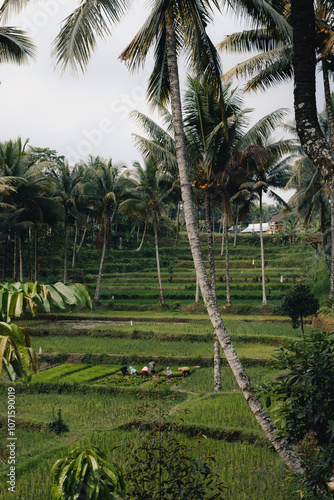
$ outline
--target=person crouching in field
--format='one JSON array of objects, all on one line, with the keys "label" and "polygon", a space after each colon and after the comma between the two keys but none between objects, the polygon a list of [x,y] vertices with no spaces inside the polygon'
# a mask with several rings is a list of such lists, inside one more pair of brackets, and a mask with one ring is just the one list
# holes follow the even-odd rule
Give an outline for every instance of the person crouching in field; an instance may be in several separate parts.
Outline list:
[{"label": "person crouching in field", "polygon": [[156,372],[155,368],[156,364],[153,360],[152,357],[149,361],[150,372],[151,376],[155,375],[156,373]]},{"label": "person crouching in field", "polygon": [[178,370],[179,371],[181,372],[182,376],[183,379],[190,374],[190,372],[189,367],[179,367]]},{"label": "person crouching in field", "polygon": [[170,379],[173,378],[173,373],[171,369],[169,368],[171,367],[167,367],[166,370],[166,379]]},{"label": "person crouching in field", "polygon": [[147,377],[149,374],[148,367],[146,366],[144,366],[141,371],[142,377]]},{"label": "person crouching in field", "polygon": [[128,370],[127,365],[123,365],[121,369],[122,377],[125,378],[126,376],[127,374],[128,376]]}]

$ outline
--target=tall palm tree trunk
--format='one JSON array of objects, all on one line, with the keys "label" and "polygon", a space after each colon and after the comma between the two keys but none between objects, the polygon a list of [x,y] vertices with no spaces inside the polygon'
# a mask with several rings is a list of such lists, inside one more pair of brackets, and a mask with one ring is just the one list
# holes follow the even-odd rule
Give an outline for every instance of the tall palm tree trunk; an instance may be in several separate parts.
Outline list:
[{"label": "tall palm tree trunk", "polygon": [[225,248],[226,248],[225,255],[225,269],[226,295],[226,305],[231,305],[230,281],[229,266],[229,239],[227,223],[227,216],[225,219],[225,239],[226,243]]},{"label": "tall palm tree trunk", "polygon": [[77,249],[77,243],[78,233],[77,220],[75,223],[75,228],[74,241],[73,245],[72,262],[72,269],[74,268],[75,264],[75,260]]},{"label": "tall palm tree trunk", "polygon": [[[205,193],[206,227],[207,231],[208,255],[209,259],[210,279],[211,288],[214,299],[217,301],[215,272],[214,251],[213,239],[211,229],[211,214],[210,195],[207,190]],[[217,393],[222,391],[221,374],[221,364],[219,344],[217,337],[214,331],[213,335],[214,353],[214,392]]]},{"label": "tall palm tree trunk", "polygon": [[96,289],[95,288],[94,300],[96,303],[99,299],[99,295],[101,282],[102,278],[103,266],[106,252],[107,244],[107,229],[108,231],[107,225],[108,225],[106,221],[105,220],[105,224],[103,236],[103,244],[98,275]]},{"label": "tall palm tree trunk", "polygon": [[[77,249],[76,253],[79,254],[79,252],[82,246],[86,236],[87,230],[87,226],[85,226],[83,234]],[[88,225],[89,219],[89,213],[87,216],[86,222]]]},{"label": "tall palm tree trunk", "polygon": [[68,225],[65,221],[65,229],[64,248],[64,272],[63,281],[65,285],[67,282],[67,262],[68,244]]},{"label": "tall palm tree trunk", "polygon": [[35,224],[34,231],[34,280],[37,281],[38,281],[38,228],[37,224]]},{"label": "tall palm tree trunk", "polygon": [[145,237],[147,228],[147,217],[146,215],[145,222],[142,238],[139,246],[136,250],[138,252],[140,251],[144,242]]},{"label": "tall palm tree trunk", "polygon": [[269,439],[284,461],[295,473],[303,473],[302,461],[292,449],[286,439],[279,436],[276,427],[260,401],[250,389],[250,381],[237,355],[218,310],[217,304],[213,296],[206,272],[198,234],[192,200],[183,129],[180,89],[178,72],[176,44],[174,26],[174,20],[166,16],[167,60],[170,83],[172,113],[175,137],[176,153],[180,177],[180,183],[187,231],[196,271],[198,275],[202,294],[213,327],[231,369],[243,394],[253,413]]},{"label": "tall palm tree trunk", "polygon": [[263,233],[262,229],[263,217],[262,196],[262,190],[259,194],[260,208],[260,237],[261,257],[261,262],[262,282],[262,292],[263,296],[262,303],[263,305],[267,305],[266,292],[265,279],[264,258],[264,254]]},{"label": "tall palm tree trunk", "polygon": [[222,232],[221,249],[221,256],[225,255],[224,254],[225,235],[225,213],[223,216],[222,228]]},{"label": "tall palm tree trunk", "polygon": [[177,210],[176,227],[176,235],[174,244],[174,248],[176,248],[178,241],[179,234],[180,228],[180,202],[178,202],[177,206]]},{"label": "tall palm tree trunk", "polygon": [[17,281],[17,244],[17,235],[15,232],[14,239],[14,243],[13,260],[13,277],[14,281]]},{"label": "tall palm tree trunk", "polygon": [[7,235],[4,240],[3,247],[3,274],[2,272],[3,282],[7,281],[6,280],[7,262],[7,250],[8,242]]},{"label": "tall palm tree trunk", "polygon": [[154,211],[153,216],[154,233],[155,239],[156,260],[158,277],[159,286],[159,290],[160,302],[163,307],[165,305],[163,294],[161,277],[160,262],[159,256],[158,237],[158,229],[157,216],[155,212]]},{"label": "tall palm tree trunk", "polygon": [[20,233],[18,238],[19,248],[19,278],[22,283],[23,281],[23,255],[22,234]]},{"label": "tall palm tree trunk", "polygon": [[239,208],[237,204],[236,213],[236,218],[234,232],[234,240],[233,247],[236,248],[237,238],[237,234],[238,222],[239,222],[238,218]]}]

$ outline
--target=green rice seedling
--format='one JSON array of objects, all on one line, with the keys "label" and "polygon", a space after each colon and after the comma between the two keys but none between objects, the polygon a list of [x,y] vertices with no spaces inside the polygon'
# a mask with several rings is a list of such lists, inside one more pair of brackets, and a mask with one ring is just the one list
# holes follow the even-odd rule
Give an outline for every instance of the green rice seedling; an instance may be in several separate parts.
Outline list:
[{"label": "green rice seedling", "polygon": [[84,370],[92,366],[88,364],[64,364],[39,372],[32,376],[32,383],[41,382],[48,382],[57,380],[60,378],[65,377],[70,374]]},{"label": "green rice seedling", "polygon": [[98,366],[90,367],[85,370],[74,373],[64,377],[64,382],[69,383],[85,383],[97,380],[106,376],[114,374],[120,371],[120,367],[113,365],[100,365]]},{"label": "green rice seedling", "polygon": [[[212,356],[212,345],[211,341],[203,342],[166,342],[162,341],[123,339],[115,338],[111,339],[107,338],[82,338],[78,339],[74,338],[67,338],[65,342],[63,337],[55,337],[51,338],[39,339],[45,353],[49,352],[68,353],[72,352],[81,353],[97,353],[124,354],[131,357],[138,355],[150,357],[153,356],[176,357],[193,356],[191,357]],[[273,346],[259,344],[244,344],[235,342],[235,347],[240,357],[253,357],[267,359],[270,357],[273,351]]]},{"label": "green rice seedling", "polygon": [[[196,393],[200,393],[202,394],[214,392],[214,376],[213,367],[201,368],[193,372],[192,376],[183,380],[180,387],[184,390]],[[247,367],[246,371],[253,385],[258,385],[268,383],[275,379],[275,377],[280,373],[276,370],[273,370],[268,367],[256,366],[258,367]],[[233,391],[238,391],[239,388],[235,379],[229,367],[221,367],[222,392]]]},{"label": "green rice seedling", "polygon": [[248,430],[255,430],[260,433],[262,433],[260,426],[254,418],[242,394],[237,391],[232,393],[225,393],[206,396],[196,399],[192,399],[189,403],[185,402],[182,406],[175,408],[172,415],[182,415],[182,420],[186,423],[213,427]]}]

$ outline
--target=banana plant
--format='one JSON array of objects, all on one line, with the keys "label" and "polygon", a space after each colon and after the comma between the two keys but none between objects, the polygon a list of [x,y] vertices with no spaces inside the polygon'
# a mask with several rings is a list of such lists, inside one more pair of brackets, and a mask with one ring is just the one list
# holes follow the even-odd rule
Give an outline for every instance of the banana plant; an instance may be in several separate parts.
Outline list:
[{"label": "banana plant", "polygon": [[0,283],[0,379],[2,373],[2,369],[6,372],[10,380],[14,382],[16,377],[21,378],[24,383],[29,384],[32,374],[39,369],[38,357],[31,346],[30,337],[24,329],[15,324],[10,323],[12,319],[27,315],[35,318],[38,311],[49,312],[54,308],[64,310],[69,305],[80,305],[91,308],[93,303],[86,287],[80,283],[64,284],[60,282],[53,285],[40,284],[35,282]]},{"label": "banana plant", "polygon": [[63,500],[66,498],[84,498],[88,500],[119,500],[124,497],[123,495],[125,487],[122,471],[116,464],[109,462],[104,454],[97,448],[93,446],[89,447],[86,446],[73,449],[66,458],[57,460],[51,472],[53,476],[53,483],[51,489],[52,498],[55,500]]}]

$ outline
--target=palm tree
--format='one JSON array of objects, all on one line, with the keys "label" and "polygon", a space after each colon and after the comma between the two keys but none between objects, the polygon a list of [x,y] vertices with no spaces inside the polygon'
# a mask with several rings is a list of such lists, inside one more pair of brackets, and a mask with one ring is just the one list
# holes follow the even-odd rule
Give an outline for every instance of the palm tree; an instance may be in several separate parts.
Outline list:
[{"label": "palm tree", "polygon": [[[250,407],[269,438],[284,460],[296,472],[302,472],[302,466],[299,457],[294,453],[285,440],[278,436],[276,427],[258,399],[250,390],[250,382],[233,347],[218,310],[217,304],[213,297],[204,264],[192,201],[191,189],[186,154],[183,126],[180,90],[177,58],[182,48],[190,50],[187,60],[195,70],[204,75],[216,86],[218,95],[220,95],[219,85],[220,73],[219,65],[214,48],[206,32],[206,26],[211,19],[210,14],[211,5],[219,6],[217,0],[195,0],[190,3],[186,0],[171,0],[155,3],[148,19],[133,41],[122,54],[122,59],[127,60],[132,68],[142,64],[151,46],[155,43],[155,65],[149,83],[148,96],[164,103],[170,98],[171,103],[176,147],[181,189],[186,225],[192,253],[206,307],[214,329],[237,381]],[[55,48],[58,64],[64,68],[70,63],[84,70],[96,43],[95,34],[102,37],[109,34],[108,20],[115,23],[124,12],[124,3],[112,2],[94,2],[86,1],[68,17],[56,41]]]},{"label": "palm tree", "polygon": [[[295,454],[286,442],[282,443],[277,434],[276,428],[258,399],[251,394],[249,389],[250,382],[232,345],[224,324],[218,310],[217,303],[213,295],[205,269],[192,201],[183,127],[177,56],[181,46],[189,47],[188,42],[192,43],[193,57],[188,58],[194,63],[201,63],[196,69],[211,76],[213,83],[216,79],[216,66],[210,64],[207,57],[199,59],[198,54],[207,54],[207,38],[201,40],[201,35],[205,34],[205,28],[208,18],[208,14],[204,25],[199,8],[196,12],[195,7],[201,7],[199,2],[193,2],[193,11],[189,12],[188,2],[171,2],[164,4],[164,9],[158,10],[162,7],[158,4],[153,9],[149,18],[130,45],[122,54],[123,59],[128,59],[131,67],[142,63],[153,40],[157,41],[155,53],[156,57],[156,64],[150,80],[149,91],[149,97],[160,95],[160,100],[164,100],[170,93],[177,157],[186,225],[192,253],[200,284],[201,290],[209,316],[226,357],[242,391],[254,414],[270,439],[283,458],[293,470],[302,472],[302,467],[299,457]],[[208,13],[208,4],[203,2],[201,6],[203,12]],[[204,47],[200,53],[200,46]],[[167,87],[161,85],[169,83]]]},{"label": "palm tree", "polygon": [[84,184],[84,191],[92,200],[95,210],[96,219],[99,223],[99,229],[97,237],[97,246],[100,247],[102,242],[102,250],[98,276],[94,297],[95,302],[99,301],[99,296],[103,270],[103,266],[107,249],[110,245],[111,237],[111,229],[114,217],[124,189],[124,185],[128,182],[125,172],[125,167],[113,164],[111,158],[107,161],[97,156],[91,163],[90,169],[89,182]]},{"label": "palm tree", "polygon": [[37,281],[38,275],[38,228],[41,223],[52,224],[61,217],[62,211],[61,207],[53,195],[55,191],[55,185],[52,178],[46,175],[44,171],[49,162],[45,162],[35,163],[35,158],[31,158],[29,154],[26,150],[27,140],[23,145],[20,138],[16,141],[10,141],[0,144],[0,170],[3,175],[3,179],[7,179],[7,184],[10,183],[13,190],[3,195],[5,200],[14,206],[17,214],[16,222],[12,227],[16,234],[18,240],[20,271],[20,280],[23,281],[23,256],[22,241],[25,234],[27,234],[28,240],[28,251],[29,279],[31,279],[30,262],[30,228],[33,227],[35,239],[35,281]]},{"label": "palm tree", "polygon": [[50,172],[50,176],[56,181],[56,193],[57,199],[63,208],[64,236],[64,267],[63,282],[66,283],[68,278],[67,279],[68,264],[67,266],[68,252],[68,239],[70,227],[75,223],[75,221],[80,215],[77,209],[77,202],[82,190],[82,183],[81,185],[82,178],[76,169],[71,169],[67,162],[64,162],[60,165],[55,165]]},{"label": "palm tree", "polygon": [[284,200],[274,191],[270,188],[285,188],[291,174],[291,170],[290,166],[291,158],[276,159],[285,151],[288,151],[290,147],[290,142],[281,141],[283,142],[272,144],[267,146],[269,151],[272,152],[272,156],[264,166],[257,165],[253,173],[251,180],[242,184],[242,188],[247,189],[256,194],[259,200],[260,218],[260,237],[261,259],[262,293],[262,304],[267,305],[265,281],[264,256],[263,233],[262,229],[263,219],[263,194],[265,193],[279,203],[288,206]]},{"label": "palm tree", "polygon": [[158,222],[163,212],[167,213],[166,206],[166,202],[171,194],[175,186],[175,182],[169,174],[158,168],[153,156],[149,155],[145,160],[145,165],[144,169],[137,161],[134,165],[135,169],[133,176],[135,183],[126,200],[120,204],[120,210],[130,215],[136,214],[146,221],[151,219],[153,224],[155,243],[157,271],[159,286],[159,293],[161,306],[165,305],[163,294],[160,265],[158,237]]}]

